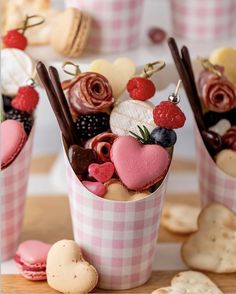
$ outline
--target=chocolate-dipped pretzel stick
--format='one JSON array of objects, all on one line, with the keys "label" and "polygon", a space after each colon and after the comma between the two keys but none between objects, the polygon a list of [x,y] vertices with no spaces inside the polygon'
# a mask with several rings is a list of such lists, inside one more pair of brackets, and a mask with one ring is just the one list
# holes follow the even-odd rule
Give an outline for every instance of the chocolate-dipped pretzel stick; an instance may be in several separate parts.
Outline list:
[{"label": "chocolate-dipped pretzel stick", "polygon": [[220,136],[214,132],[206,130],[203,119],[203,115],[202,113],[201,106],[196,87],[195,82],[194,76],[192,68],[191,61],[188,50],[186,46],[183,47],[181,51],[183,59],[181,57],[179,53],[177,45],[174,38],[169,38],[168,43],[170,49],[177,69],[180,76],[182,80],[186,93],[194,115],[198,128],[203,139],[209,152],[213,154],[221,149],[221,145],[222,145]]},{"label": "chocolate-dipped pretzel stick", "polygon": [[71,130],[68,125],[61,106],[57,96],[56,92],[50,79],[49,75],[45,66],[42,62],[38,62],[36,68],[39,76],[44,86],[50,103],[55,115],[59,125],[61,131],[68,145],[69,146],[76,143],[74,137]]},{"label": "chocolate-dipped pretzel stick", "polygon": [[168,43],[173,58],[175,62],[175,64],[179,74],[182,81],[194,115],[199,129],[201,131],[205,129],[204,125],[203,120],[200,102],[198,101],[198,97],[197,93],[193,90],[191,78],[191,73],[189,76],[189,72],[186,67],[186,58],[185,60],[185,64],[181,57],[179,53],[177,45],[174,39],[175,38],[169,38]]},{"label": "chocolate-dipped pretzel stick", "polygon": [[78,144],[79,143],[79,139],[77,135],[77,131],[76,130],[75,125],[72,118],[71,113],[62,88],[58,72],[56,68],[52,66],[50,66],[49,69],[49,74],[55,91],[63,112],[68,126],[71,131],[73,138],[74,144],[76,143]]}]

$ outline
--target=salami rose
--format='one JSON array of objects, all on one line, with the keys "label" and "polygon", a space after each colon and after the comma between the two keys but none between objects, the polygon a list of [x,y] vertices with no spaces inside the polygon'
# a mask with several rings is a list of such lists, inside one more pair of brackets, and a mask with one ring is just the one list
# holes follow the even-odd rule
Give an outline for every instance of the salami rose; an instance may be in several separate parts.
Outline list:
[{"label": "salami rose", "polygon": [[228,111],[233,108],[236,104],[236,89],[233,84],[222,75],[217,75],[207,70],[204,70],[200,73],[197,85],[199,94],[203,101],[207,109],[216,112],[224,112]]},{"label": "salami rose", "polygon": [[105,109],[109,107],[114,103],[114,99],[112,93],[112,89],[107,79],[102,75],[97,73],[89,72],[84,73],[80,74],[75,78],[70,81],[65,81],[62,86],[64,90],[68,89],[68,100],[71,107],[73,111],[77,114],[81,113],[85,113],[98,112]]},{"label": "salami rose", "polygon": [[234,126],[233,126],[223,135],[222,139],[223,145],[227,148],[229,148],[235,151],[236,151],[236,125]]},{"label": "salami rose", "polygon": [[97,155],[101,162],[105,162],[110,161],[110,150],[112,145],[114,141],[117,137],[115,134],[106,132],[104,132],[98,135],[86,142],[85,147],[86,148],[92,149],[96,151],[97,153]]}]

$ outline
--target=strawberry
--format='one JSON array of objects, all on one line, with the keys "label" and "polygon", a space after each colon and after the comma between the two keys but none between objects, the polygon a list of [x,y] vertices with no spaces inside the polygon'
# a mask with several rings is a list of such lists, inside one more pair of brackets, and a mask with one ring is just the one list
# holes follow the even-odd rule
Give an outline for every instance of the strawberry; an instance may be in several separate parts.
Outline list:
[{"label": "strawberry", "polygon": [[150,80],[146,78],[140,77],[135,77],[130,80],[129,81],[127,85],[127,90],[129,93],[130,97],[134,99],[135,100],[140,100],[144,101],[149,99],[154,96],[156,89],[154,83]]},{"label": "strawberry", "polygon": [[11,30],[7,32],[7,33],[3,38],[3,44],[8,48],[16,48],[24,51],[28,44],[27,38],[21,33],[17,30]]},{"label": "strawberry", "polygon": [[31,111],[35,109],[37,105],[39,100],[39,96],[38,93],[33,87],[29,86],[23,86],[25,87],[20,87],[15,98],[12,100],[11,105],[16,109],[22,111]]},{"label": "strawberry", "polygon": [[156,125],[163,128],[172,129],[182,128],[185,122],[186,118],[184,114],[181,110],[176,104],[169,101],[162,101],[153,111],[153,118]]}]

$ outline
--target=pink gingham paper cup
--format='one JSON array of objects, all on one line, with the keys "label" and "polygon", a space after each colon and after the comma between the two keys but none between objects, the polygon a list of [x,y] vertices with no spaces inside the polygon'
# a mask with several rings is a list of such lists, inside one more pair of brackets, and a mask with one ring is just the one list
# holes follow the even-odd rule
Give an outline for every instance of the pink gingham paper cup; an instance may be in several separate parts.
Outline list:
[{"label": "pink gingham paper cup", "polygon": [[109,52],[121,52],[135,47],[139,44],[140,28],[142,13],[143,0],[65,0],[65,7],[73,7],[88,12],[92,17],[92,22],[90,34],[88,39],[87,48],[94,51]]},{"label": "pink gingham paper cup", "polygon": [[18,245],[23,222],[25,204],[27,187],[30,169],[31,158],[33,141],[34,133],[34,127],[33,127],[27,141],[22,149],[14,161],[6,168],[1,171],[1,178],[0,176],[1,186],[0,192],[1,198],[1,260],[6,260],[12,257],[15,253]]},{"label": "pink gingham paper cup", "polygon": [[226,174],[220,169],[218,168],[216,164],[211,157],[208,152],[197,128],[195,126],[196,156],[197,154],[197,166],[199,186],[201,202],[202,206],[204,207],[213,202],[217,202],[221,203],[229,208],[235,212],[236,212],[236,179]]},{"label": "pink gingham paper cup", "polygon": [[236,33],[236,1],[234,0],[171,0],[172,24],[173,29],[173,33],[177,35],[188,39],[197,40],[212,40],[227,37]]},{"label": "pink gingham paper cup", "polygon": [[80,181],[74,172],[65,153],[65,159],[70,205],[74,237],[81,248],[86,259],[98,269],[99,277],[98,287],[111,290],[120,290],[133,288],[142,285],[150,278],[152,270],[152,264],[155,251],[161,212],[167,181],[167,175],[159,188],[149,196],[140,200],[127,202],[106,200],[95,195],[87,190]]}]

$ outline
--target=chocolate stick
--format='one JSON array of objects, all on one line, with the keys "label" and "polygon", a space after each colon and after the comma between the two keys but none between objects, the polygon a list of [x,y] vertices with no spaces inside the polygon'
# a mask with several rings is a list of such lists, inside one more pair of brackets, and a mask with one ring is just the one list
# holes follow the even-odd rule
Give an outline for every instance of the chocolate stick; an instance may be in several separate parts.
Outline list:
[{"label": "chocolate stick", "polygon": [[58,98],[58,102],[60,103],[60,106],[64,114],[64,116],[67,122],[67,124],[71,133],[71,135],[73,138],[73,144],[78,144],[79,142],[79,138],[78,138],[76,129],[71,114],[66,98],[62,89],[60,80],[58,72],[56,68],[52,66],[50,66],[49,69],[49,73],[53,86]]},{"label": "chocolate stick", "polygon": [[65,138],[66,142],[69,146],[73,144],[73,139],[68,131],[68,126],[65,118],[59,103],[54,89],[45,66],[42,62],[38,62],[37,66],[36,67],[38,74],[44,86],[50,103],[55,115],[62,133]]},{"label": "chocolate stick", "polygon": [[186,46],[183,46],[181,50],[183,63],[184,63],[186,70],[188,73],[189,78],[194,96],[195,99],[194,99],[192,103],[194,103],[194,110],[195,116],[199,117],[198,118],[198,125],[200,125],[199,129],[204,130],[205,128],[203,118],[202,110],[200,100],[196,86],[194,75],[192,67],[191,60],[188,49]]},{"label": "chocolate stick", "polygon": [[204,126],[202,118],[202,114],[199,115],[199,109],[196,105],[196,99],[199,97],[195,97],[195,93],[192,89],[192,87],[188,73],[183,62],[179,53],[178,48],[174,39],[175,38],[169,38],[168,43],[173,58],[177,69],[184,86],[187,96],[189,101],[198,126],[200,132],[205,129]]}]

